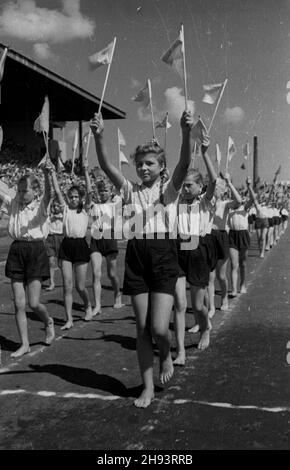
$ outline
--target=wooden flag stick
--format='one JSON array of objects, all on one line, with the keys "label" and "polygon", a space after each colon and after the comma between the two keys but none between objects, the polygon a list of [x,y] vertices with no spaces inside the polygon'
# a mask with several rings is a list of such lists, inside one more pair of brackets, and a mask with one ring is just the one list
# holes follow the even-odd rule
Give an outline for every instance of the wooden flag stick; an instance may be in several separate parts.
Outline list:
[{"label": "wooden flag stick", "polygon": [[47,138],[46,134],[44,130],[42,132],[45,144],[46,150],[46,161],[49,161],[50,159],[49,151],[48,146],[48,136]]},{"label": "wooden flag stick", "polygon": [[74,167],[75,157],[76,149],[75,147],[73,151],[72,165],[71,174],[71,178],[74,174]]},{"label": "wooden flag stick", "polygon": [[168,112],[166,112],[165,128],[165,135],[164,146],[164,150],[166,153],[167,137],[167,132],[168,116]]},{"label": "wooden flag stick", "polygon": [[154,116],[153,112],[152,97],[151,82],[149,78],[147,80],[148,91],[149,93],[150,106],[151,114],[152,127],[153,135],[153,139],[155,139],[155,129]]},{"label": "wooden flag stick", "polygon": [[212,117],[208,130],[208,134],[210,132],[215,116],[217,112],[218,107],[224,92],[226,85],[228,81],[227,77],[224,82],[222,90],[219,97],[218,101],[216,105],[215,110]]},{"label": "wooden flag stick", "polygon": [[118,158],[119,170],[121,173],[121,164],[120,151],[120,147],[119,132],[119,128],[118,131]]},{"label": "wooden flag stick", "polygon": [[185,104],[185,110],[188,110],[188,104],[187,85],[187,75],[186,70],[185,53],[185,49],[184,30],[184,26],[185,25],[181,24],[181,29],[182,43],[183,41],[182,48],[183,66],[183,74],[184,86]]}]

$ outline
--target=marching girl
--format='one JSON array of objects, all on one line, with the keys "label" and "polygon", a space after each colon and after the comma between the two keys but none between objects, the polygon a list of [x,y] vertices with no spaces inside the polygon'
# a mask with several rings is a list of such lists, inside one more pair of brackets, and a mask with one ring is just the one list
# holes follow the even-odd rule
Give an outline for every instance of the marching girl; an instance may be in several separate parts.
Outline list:
[{"label": "marching girl", "polygon": [[[238,292],[237,288],[238,278],[238,270],[240,270],[240,293],[247,293],[246,282],[246,266],[248,250],[250,246],[250,237],[248,229],[248,218],[249,210],[252,204],[251,195],[249,201],[244,201],[238,209],[231,210],[228,217],[229,233],[229,249],[231,264],[231,278],[232,288],[231,297],[236,297]],[[246,183],[249,188],[250,180],[251,179],[247,178]]]},{"label": "marching girl", "polygon": [[55,336],[53,319],[49,315],[45,306],[40,301],[41,283],[49,277],[49,264],[44,245],[45,240],[48,234],[48,215],[47,211],[50,200],[50,183],[49,174],[52,170],[52,164],[48,162],[42,166],[45,179],[44,195],[41,199],[37,198],[40,188],[40,181],[32,174],[26,174],[18,180],[16,197],[12,199],[8,195],[0,194],[0,199],[4,201],[10,216],[8,224],[8,233],[14,241],[10,247],[5,267],[5,275],[10,278],[14,299],[16,323],[21,342],[21,347],[11,354],[11,357],[20,357],[30,351],[25,307],[26,303],[26,291],[29,306],[39,317],[45,325],[45,344],[50,345]]},{"label": "marching girl", "polygon": [[88,172],[88,163],[84,162],[84,168],[86,183],[86,197],[85,206],[83,203],[83,193],[78,185],[71,186],[67,192],[67,204],[63,197],[58,184],[55,169],[52,173],[52,180],[56,196],[63,210],[63,227],[64,237],[60,246],[59,253],[59,258],[63,277],[64,299],[66,322],[61,328],[63,331],[73,327],[72,307],[73,303],[73,270],[75,273],[76,289],[84,304],[85,314],[84,321],[90,321],[93,317],[92,310],[88,292],[85,286],[87,269],[90,258],[90,250],[85,237],[86,237],[89,218],[88,212],[91,202],[91,191],[90,180]]},{"label": "marching girl", "polygon": [[122,301],[117,270],[118,243],[114,235],[114,227],[115,223],[116,209],[118,205],[121,210],[122,203],[120,197],[116,195],[113,197],[111,184],[107,179],[103,179],[97,182],[97,189],[100,200],[100,203],[92,203],[90,213],[93,220],[91,227],[91,241],[90,245],[93,276],[93,289],[95,301],[95,306],[93,310],[93,316],[101,312],[101,269],[103,256],[106,258],[107,269],[107,273],[112,285],[114,293],[114,301],[113,308],[122,308]]},{"label": "marching girl", "polygon": [[154,397],[153,367],[154,357],[152,338],[154,337],[159,349],[160,380],[163,385],[170,380],[174,370],[170,350],[170,337],[169,325],[178,270],[176,240],[171,238],[174,231],[176,208],[181,187],[191,160],[191,144],[190,139],[193,117],[191,112],[185,111],[181,117],[182,141],[180,157],[171,179],[165,181],[166,163],[165,152],[156,141],[152,141],[142,146],[137,147],[133,156],[135,162],[137,175],[141,180],[141,184],[133,183],[125,179],[118,169],[114,167],[108,158],[103,136],[103,119],[96,114],[91,122],[91,126],[95,139],[96,149],[101,169],[105,172],[115,186],[120,191],[125,205],[126,214],[134,222],[135,230],[132,238],[128,241],[125,262],[124,293],[130,295],[136,319],[137,335],[137,351],[140,370],[144,388],[140,396],[134,403],[136,407],[145,408],[149,406]]},{"label": "marching girl", "polygon": [[[190,289],[192,308],[197,320],[197,327],[195,331],[200,331],[200,339],[198,345],[198,349],[204,350],[209,346],[210,338],[210,329],[211,327],[208,316],[208,309],[205,303],[205,299],[206,289],[208,285],[210,269],[212,243],[208,236],[211,230],[211,220],[213,215],[214,209],[212,202],[215,187],[216,177],[215,171],[206,150],[208,145],[208,137],[204,136],[201,152],[208,172],[209,180],[206,192],[201,196],[203,184],[201,173],[193,169],[189,170],[183,184],[182,200],[178,208],[178,230],[179,236],[177,241],[178,253],[178,260],[180,268],[179,279],[176,289],[177,304],[182,304],[186,302],[186,295],[185,291],[186,281],[190,284]],[[177,365],[184,365],[185,361],[184,336],[184,322],[185,309],[175,309],[175,331],[177,343],[177,356],[174,362]]]},{"label": "marching girl", "polygon": [[49,258],[50,278],[50,285],[46,289],[46,291],[50,291],[54,290],[55,286],[55,272],[58,268],[58,262],[59,250],[61,243],[63,239],[63,214],[62,209],[57,199],[53,199],[50,205],[49,218],[48,222],[49,226],[49,233],[47,238],[45,242],[46,251]]},{"label": "marching girl", "polygon": [[[221,290],[221,310],[228,310],[228,284],[227,269],[229,257],[229,241],[228,234],[229,230],[228,223],[228,216],[230,211],[238,208],[242,201],[241,196],[231,182],[229,172],[224,175],[220,174],[221,178],[217,179],[215,191],[215,208],[212,227],[212,234],[216,243],[218,255],[218,260],[215,269],[211,271],[209,281],[209,316],[212,317],[215,312],[214,294],[215,292],[215,278],[217,275]],[[231,191],[232,199],[223,200],[223,194],[225,193],[227,188]]]}]

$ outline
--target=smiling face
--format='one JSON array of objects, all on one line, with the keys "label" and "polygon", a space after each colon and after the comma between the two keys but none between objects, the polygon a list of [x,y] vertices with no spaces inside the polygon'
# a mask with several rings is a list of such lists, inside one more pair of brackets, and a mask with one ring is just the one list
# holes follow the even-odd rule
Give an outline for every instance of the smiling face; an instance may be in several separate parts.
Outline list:
[{"label": "smiling face", "polygon": [[164,167],[164,165],[159,163],[158,159],[154,153],[150,153],[142,155],[137,155],[135,160],[136,164],[136,170],[138,177],[142,180],[143,184],[147,186],[151,186],[154,182],[160,175],[160,173]]},{"label": "smiling face", "polygon": [[197,181],[196,180],[194,176],[195,175],[188,175],[185,179],[183,184],[182,191],[182,195],[184,199],[188,202],[190,202],[197,198],[201,191],[202,187],[202,186],[201,182]]}]

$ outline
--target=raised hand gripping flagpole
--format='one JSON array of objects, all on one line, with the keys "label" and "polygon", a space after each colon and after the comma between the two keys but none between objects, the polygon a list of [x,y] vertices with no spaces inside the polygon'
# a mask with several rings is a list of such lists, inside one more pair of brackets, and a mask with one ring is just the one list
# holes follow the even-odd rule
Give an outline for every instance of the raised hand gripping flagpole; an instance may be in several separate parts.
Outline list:
[{"label": "raised hand gripping flagpole", "polygon": [[228,81],[227,77],[224,82],[223,87],[220,94],[219,98],[216,105],[215,110],[212,117],[208,130],[208,134],[210,132],[213,122],[217,112],[218,107],[224,92],[226,85]]},{"label": "raised hand gripping flagpole", "polygon": [[152,126],[153,135],[153,139],[155,139],[155,128],[154,117],[153,110],[152,97],[151,82],[149,78],[147,80],[148,91],[150,103],[151,116]]},{"label": "raised hand gripping flagpole", "polygon": [[[107,70],[104,84],[103,88],[100,102],[98,110],[98,115],[100,114],[104,98],[106,88],[110,70],[113,58],[116,42],[117,37],[114,37],[110,62],[109,62]],[[86,161],[88,157],[88,152],[90,143],[90,139],[92,134],[91,127],[89,130],[87,145],[86,148],[85,156],[84,160]]]}]

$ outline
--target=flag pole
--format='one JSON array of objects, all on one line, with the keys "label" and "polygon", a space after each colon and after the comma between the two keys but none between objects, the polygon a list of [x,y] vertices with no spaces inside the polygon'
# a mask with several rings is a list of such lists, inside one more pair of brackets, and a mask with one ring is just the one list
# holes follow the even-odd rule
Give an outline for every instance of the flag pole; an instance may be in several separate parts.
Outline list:
[{"label": "flag pole", "polygon": [[164,146],[164,150],[166,153],[167,137],[167,130],[168,116],[168,112],[166,112],[165,129],[165,135]]},{"label": "flag pole", "polygon": [[194,169],[196,156],[197,144],[195,140],[194,142],[194,146],[192,155],[191,160],[191,168]]},{"label": "flag pole", "polygon": [[218,101],[216,105],[215,110],[212,117],[208,130],[208,134],[210,132],[215,116],[217,112],[218,107],[224,92],[226,85],[228,81],[227,77],[224,82],[222,90],[219,97]]},{"label": "flag pole", "polygon": [[[117,37],[114,37],[110,62],[109,62],[107,70],[104,84],[98,110],[98,115],[100,114],[103,103],[104,97],[108,79],[111,66],[111,65],[113,58],[116,42]],[[86,161],[88,157],[88,152],[90,143],[90,139],[92,134],[91,128],[90,127],[89,132],[88,139],[86,149],[84,161]]]},{"label": "flag pole", "polygon": [[119,127],[118,130],[118,160],[119,170],[121,173],[121,166],[120,151],[120,147],[119,132]]},{"label": "flag pole", "polygon": [[47,157],[46,156],[46,161],[49,161],[50,157],[49,155],[48,142],[48,137],[46,137],[46,134],[44,130],[42,130],[42,132],[45,144],[46,149],[46,153]]},{"label": "flag pole", "polygon": [[225,169],[226,173],[228,173],[229,161],[229,141],[228,143],[227,154],[226,165]]},{"label": "flag pole", "polygon": [[71,177],[73,177],[74,171],[74,167],[75,155],[76,151],[75,147],[73,151],[72,166],[71,173]]},{"label": "flag pole", "polygon": [[183,66],[184,84],[185,104],[185,110],[187,110],[188,106],[187,87],[187,76],[186,72],[185,53],[185,49],[184,30],[184,26],[185,25],[181,24],[181,28],[182,40],[183,44],[182,45]]},{"label": "flag pole", "polygon": [[153,112],[152,97],[151,82],[149,78],[147,80],[148,91],[149,93],[150,107],[151,111],[152,127],[153,135],[153,139],[155,139],[155,130],[154,117]]}]

